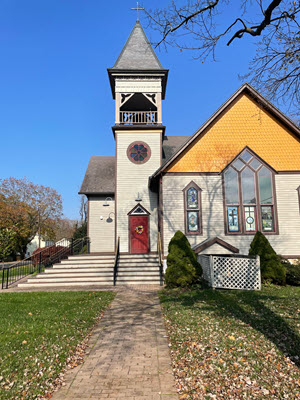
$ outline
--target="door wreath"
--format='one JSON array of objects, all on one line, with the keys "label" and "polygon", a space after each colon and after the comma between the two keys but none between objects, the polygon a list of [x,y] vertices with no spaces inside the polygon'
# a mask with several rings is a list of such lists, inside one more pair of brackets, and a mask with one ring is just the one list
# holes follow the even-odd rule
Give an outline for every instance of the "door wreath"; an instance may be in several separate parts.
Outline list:
[{"label": "door wreath", "polygon": [[138,234],[142,234],[144,230],[143,226],[141,225],[140,225],[135,228],[135,232]]}]

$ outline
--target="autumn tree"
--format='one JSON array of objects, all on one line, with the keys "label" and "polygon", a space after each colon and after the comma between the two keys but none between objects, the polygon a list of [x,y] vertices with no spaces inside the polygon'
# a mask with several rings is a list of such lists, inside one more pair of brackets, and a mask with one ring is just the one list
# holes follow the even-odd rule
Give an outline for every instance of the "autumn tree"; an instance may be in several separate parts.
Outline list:
[{"label": "autumn tree", "polygon": [[68,219],[69,218],[61,218],[56,221],[54,230],[55,236],[55,240],[58,241],[64,238],[72,238],[76,228],[76,221]]},{"label": "autumn tree", "polygon": [[[243,77],[249,78],[254,86],[274,101],[282,101],[288,105],[291,114],[299,114],[300,90],[300,26],[299,22],[300,0],[258,0],[254,2],[250,0],[235,1],[231,0],[190,0],[178,1],[172,0],[166,8],[150,10],[146,14],[150,26],[159,32],[159,38],[155,46],[169,45],[184,49],[192,50],[196,58],[203,62],[208,58],[215,60],[217,47],[224,45],[230,46],[238,40],[243,40],[243,46],[247,46],[246,38],[252,38],[257,46],[256,54],[249,66],[249,73]],[[237,15],[233,6],[240,5]]]},{"label": "autumn tree", "polygon": [[0,228],[0,261],[5,261],[9,255],[10,256],[13,252],[16,244],[16,235],[14,231],[10,229],[2,228]]},{"label": "autumn tree", "polygon": [[27,244],[31,241],[38,231],[44,237],[50,238],[53,233],[54,223],[62,214],[62,199],[55,189],[32,183],[27,178],[19,179],[12,177],[0,180],[0,229],[8,229],[14,232],[16,241],[14,250],[24,256]]}]

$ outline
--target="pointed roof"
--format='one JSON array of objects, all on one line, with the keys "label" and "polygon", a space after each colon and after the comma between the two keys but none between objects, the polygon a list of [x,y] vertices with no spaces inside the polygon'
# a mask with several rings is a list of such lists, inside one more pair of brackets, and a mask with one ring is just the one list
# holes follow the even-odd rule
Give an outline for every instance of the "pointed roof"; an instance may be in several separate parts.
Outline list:
[{"label": "pointed roof", "polygon": [[154,51],[139,21],[137,21],[130,34],[119,56],[112,69],[113,70],[164,70]]},{"label": "pointed roof", "polygon": [[150,178],[150,181],[154,179],[160,175],[174,160],[202,134],[233,102],[240,94],[245,93],[249,95],[257,102],[265,108],[271,114],[299,138],[300,138],[300,128],[264,97],[258,92],[248,83],[246,82],[202,125],[186,142],[181,145],[178,149]]}]

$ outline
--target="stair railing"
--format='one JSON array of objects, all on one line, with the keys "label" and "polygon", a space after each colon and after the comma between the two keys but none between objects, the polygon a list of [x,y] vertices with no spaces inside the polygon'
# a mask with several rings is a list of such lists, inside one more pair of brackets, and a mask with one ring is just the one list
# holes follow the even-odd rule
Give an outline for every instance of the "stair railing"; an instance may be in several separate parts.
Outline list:
[{"label": "stair railing", "polygon": [[117,242],[115,255],[114,266],[114,277],[113,284],[115,287],[117,278],[118,271],[118,267],[119,251],[120,237],[118,237]]},{"label": "stair railing", "polygon": [[158,256],[159,260],[160,274],[160,285],[162,286],[164,281],[163,264],[162,251],[161,234],[162,233],[158,232],[157,241]]},{"label": "stair railing", "polygon": [[[9,266],[2,268],[2,289],[6,289],[14,283],[25,277],[35,273],[41,273],[43,269],[61,261],[70,255],[85,254],[89,254],[90,240],[88,237],[75,239],[64,239],[63,241],[59,241],[59,244],[46,247],[28,257],[23,260],[13,263]],[[0,272],[0,280],[1,278],[1,270]]]}]

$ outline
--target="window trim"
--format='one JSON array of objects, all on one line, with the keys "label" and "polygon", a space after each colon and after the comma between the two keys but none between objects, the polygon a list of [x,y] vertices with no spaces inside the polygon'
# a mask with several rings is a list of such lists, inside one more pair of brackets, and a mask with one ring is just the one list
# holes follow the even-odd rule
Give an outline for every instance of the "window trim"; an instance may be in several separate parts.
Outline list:
[{"label": "window trim", "polygon": [[[202,189],[193,181],[191,181],[183,190],[184,214],[185,235],[190,236],[199,235],[203,235],[202,211]],[[198,197],[198,208],[196,209],[188,209],[187,206],[187,194],[188,190],[193,187],[197,191]],[[188,229],[188,220],[187,216],[188,212],[190,212],[193,211],[198,212],[198,223],[199,227],[198,231],[192,232],[191,233]]]},{"label": "window trim", "polygon": [[299,215],[300,213],[300,184],[299,186],[296,190],[298,191],[298,196],[299,210]]},{"label": "window trim", "polygon": [[[255,235],[257,231],[259,231],[266,235],[278,235],[279,231],[277,207],[277,203],[275,179],[275,175],[277,172],[254,152],[250,148],[246,146],[222,171],[223,206],[224,214],[224,229],[225,235],[244,235],[242,236]],[[255,204],[244,204],[242,194],[242,184],[241,179],[242,173],[247,166],[254,172],[254,179],[256,200]],[[225,178],[225,173],[231,166],[238,175],[238,190],[239,204],[227,204],[226,201]],[[271,178],[271,187],[273,200],[272,204],[260,204],[259,181],[258,172],[264,167],[270,172]],[[273,215],[273,231],[262,231],[262,218],[261,207],[263,206],[271,206]],[[228,226],[228,218],[227,207],[232,206],[238,207],[239,225],[239,231],[229,231]],[[246,206],[251,206],[255,207],[256,223],[256,231],[246,231],[245,215],[244,208]],[[242,155],[246,151],[252,155],[248,162],[239,170],[233,166],[233,163],[239,159]],[[256,169],[255,169],[249,164],[256,158],[262,165]],[[299,187],[299,211],[300,209],[300,185]]]}]

